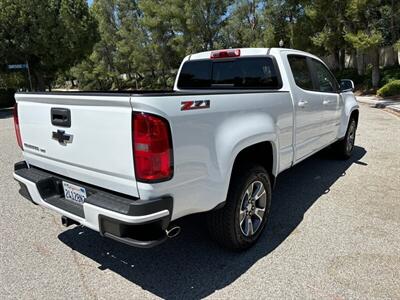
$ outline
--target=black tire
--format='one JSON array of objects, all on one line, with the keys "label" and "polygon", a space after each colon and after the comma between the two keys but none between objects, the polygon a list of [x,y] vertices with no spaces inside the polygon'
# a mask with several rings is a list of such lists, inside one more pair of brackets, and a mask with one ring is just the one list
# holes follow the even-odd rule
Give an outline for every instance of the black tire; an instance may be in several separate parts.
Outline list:
[{"label": "black tire", "polygon": [[349,121],[349,124],[344,138],[336,142],[333,146],[334,154],[340,159],[348,159],[351,157],[354,147],[356,134],[357,124],[356,120],[352,117]]},{"label": "black tire", "polygon": [[[270,210],[271,200],[271,188],[270,179],[268,173],[262,166],[256,165],[243,165],[236,168],[233,173],[225,205],[220,209],[210,212],[207,217],[209,233],[214,240],[223,247],[234,250],[243,250],[252,246],[260,236],[267,222]],[[262,221],[259,220],[263,205],[265,210],[262,217]],[[265,191],[265,198],[261,188],[261,183]],[[249,200],[247,197],[250,193],[250,185],[252,193]],[[251,201],[254,199],[261,194],[263,194],[257,200]],[[253,225],[250,226],[248,221],[249,217]],[[245,219],[243,219],[243,211],[246,211],[245,215]],[[256,229],[252,235],[251,229]],[[248,236],[244,235],[247,231]],[[261,189],[255,191],[253,189]]]}]

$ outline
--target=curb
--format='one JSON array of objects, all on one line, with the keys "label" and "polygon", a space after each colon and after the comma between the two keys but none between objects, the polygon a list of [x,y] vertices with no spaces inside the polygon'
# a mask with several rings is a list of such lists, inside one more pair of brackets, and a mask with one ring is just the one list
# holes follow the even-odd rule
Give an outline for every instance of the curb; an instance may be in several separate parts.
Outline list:
[{"label": "curb", "polygon": [[371,107],[376,108],[382,109],[386,109],[392,111],[396,113],[400,113],[400,103],[399,101],[387,100],[381,100],[374,96],[356,96],[357,102],[367,104]]}]

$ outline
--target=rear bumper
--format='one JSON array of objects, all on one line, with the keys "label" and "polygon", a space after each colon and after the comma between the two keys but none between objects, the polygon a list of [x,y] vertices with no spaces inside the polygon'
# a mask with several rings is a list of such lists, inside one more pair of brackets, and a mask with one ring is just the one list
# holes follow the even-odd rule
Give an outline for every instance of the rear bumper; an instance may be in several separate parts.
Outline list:
[{"label": "rear bumper", "polygon": [[[15,164],[14,171],[14,177],[20,184],[20,194],[32,202],[52,210],[98,232],[102,235],[136,247],[151,247],[161,243],[167,239],[165,232],[169,224],[172,215],[173,203],[172,197],[162,197],[157,199],[143,200],[115,193],[71,179],[28,165],[24,161]],[[65,199],[62,187],[62,180],[86,188],[87,196],[83,205]]]}]

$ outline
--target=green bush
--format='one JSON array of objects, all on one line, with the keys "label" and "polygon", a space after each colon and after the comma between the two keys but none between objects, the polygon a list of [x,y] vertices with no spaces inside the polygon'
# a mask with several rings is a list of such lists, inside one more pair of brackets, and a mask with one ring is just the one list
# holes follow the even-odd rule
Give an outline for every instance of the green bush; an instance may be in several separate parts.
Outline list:
[{"label": "green bush", "polygon": [[[371,74],[372,72],[372,67],[370,64],[366,69],[364,75],[358,75],[357,70],[352,68],[342,70],[342,71],[337,70],[334,73],[339,82],[342,79],[351,79],[355,84],[359,88],[366,89],[370,89],[372,86]],[[381,87],[392,81],[400,79],[400,67],[396,65],[397,66],[391,66],[385,67],[380,69],[380,82],[379,86]]]},{"label": "green bush", "polygon": [[400,51],[400,39],[394,44],[394,48],[398,51]]},{"label": "green bush", "polygon": [[400,80],[395,80],[388,83],[378,90],[377,93],[378,96],[387,97],[389,96],[400,95]]},{"label": "green bush", "polygon": [[386,67],[381,70],[381,80],[380,85],[383,86],[392,81],[396,80],[400,80],[400,68],[397,64],[397,66]]}]

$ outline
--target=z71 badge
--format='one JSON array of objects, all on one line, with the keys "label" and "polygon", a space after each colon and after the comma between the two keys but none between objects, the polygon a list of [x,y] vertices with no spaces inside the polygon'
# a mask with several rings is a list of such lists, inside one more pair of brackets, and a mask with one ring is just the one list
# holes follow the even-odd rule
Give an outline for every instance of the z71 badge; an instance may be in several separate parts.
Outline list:
[{"label": "z71 badge", "polygon": [[193,101],[182,101],[181,104],[181,111],[197,109],[205,109],[210,108],[210,100],[197,100]]}]

